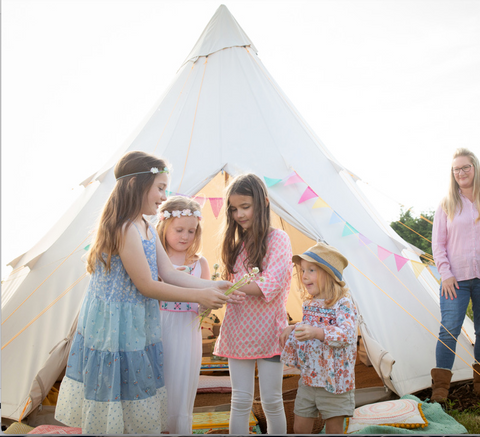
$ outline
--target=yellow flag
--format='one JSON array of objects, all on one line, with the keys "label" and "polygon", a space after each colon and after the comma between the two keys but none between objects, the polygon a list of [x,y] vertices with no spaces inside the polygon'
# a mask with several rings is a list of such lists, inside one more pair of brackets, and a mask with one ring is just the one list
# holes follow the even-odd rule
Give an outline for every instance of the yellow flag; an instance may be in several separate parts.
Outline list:
[{"label": "yellow flag", "polygon": [[412,259],[411,263],[416,277],[418,278],[419,276],[426,267],[426,265],[420,262],[414,261]]},{"label": "yellow flag", "polygon": [[318,208],[329,207],[329,206],[324,200],[319,197],[318,197],[312,208],[313,209]]}]

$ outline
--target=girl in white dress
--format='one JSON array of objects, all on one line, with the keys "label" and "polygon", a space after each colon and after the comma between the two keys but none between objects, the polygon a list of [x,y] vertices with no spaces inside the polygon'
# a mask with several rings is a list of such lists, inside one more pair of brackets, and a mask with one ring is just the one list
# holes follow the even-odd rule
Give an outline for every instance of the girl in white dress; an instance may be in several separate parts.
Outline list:
[{"label": "girl in white dress", "polygon": [[[172,434],[192,434],[193,407],[198,384],[202,354],[202,337],[196,318],[200,312],[198,303],[178,302],[165,302],[160,303],[164,353],[164,375],[167,392],[168,418],[168,431]],[[180,196],[173,196],[161,205],[157,230],[161,241],[172,263],[177,269],[193,276],[205,279],[210,279],[209,267],[206,259],[199,254],[202,230],[200,205],[196,201]]]}]

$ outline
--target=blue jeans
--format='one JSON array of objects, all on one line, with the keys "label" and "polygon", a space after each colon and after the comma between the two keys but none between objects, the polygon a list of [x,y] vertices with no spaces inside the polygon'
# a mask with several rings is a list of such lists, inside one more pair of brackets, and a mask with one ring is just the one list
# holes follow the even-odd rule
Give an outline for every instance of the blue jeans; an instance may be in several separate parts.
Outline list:
[{"label": "blue jeans", "polygon": [[[474,355],[476,361],[480,363],[480,278],[462,281],[458,281],[459,289],[456,290],[457,298],[452,299],[445,299],[445,296],[441,296],[441,286],[440,289],[440,298],[441,320],[439,339],[454,351],[456,350],[456,340],[460,333],[470,299],[472,300],[472,304],[474,319],[475,340]],[[438,341],[436,347],[436,366],[439,368],[452,369],[455,357],[454,353],[448,349],[445,345]],[[449,333],[453,334],[453,338]]]}]

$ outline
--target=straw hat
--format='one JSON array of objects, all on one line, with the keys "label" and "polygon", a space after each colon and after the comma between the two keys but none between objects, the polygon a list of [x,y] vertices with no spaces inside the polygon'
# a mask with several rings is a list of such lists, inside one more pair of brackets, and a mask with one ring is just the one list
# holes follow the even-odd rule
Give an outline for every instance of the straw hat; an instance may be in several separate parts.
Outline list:
[{"label": "straw hat", "polygon": [[348,266],[348,261],[337,249],[319,241],[315,246],[311,247],[307,251],[300,255],[294,255],[292,259],[295,264],[300,264],[301,259],[313,263],[317,265],[331,275],[338,284],[343,287],[345,283],[343,279],[343,270]]}]

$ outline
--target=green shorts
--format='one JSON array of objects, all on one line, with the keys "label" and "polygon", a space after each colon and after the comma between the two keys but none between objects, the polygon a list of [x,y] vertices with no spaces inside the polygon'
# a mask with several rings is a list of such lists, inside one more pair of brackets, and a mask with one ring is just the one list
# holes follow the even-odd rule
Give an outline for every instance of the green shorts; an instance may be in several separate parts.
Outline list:
[{"label": "green shorts", "polygon": [[341,416],[353,416],[355,408],[355,401],[354,390],[344,393],[336,394],[328,392],[322,387],[315,387],[305,386],[300,379],[294,406],[294,412],[297,416],[309,418],[316,418],[320,412],[324,420],[334,417]]}]

